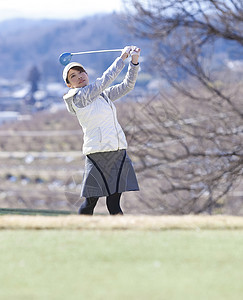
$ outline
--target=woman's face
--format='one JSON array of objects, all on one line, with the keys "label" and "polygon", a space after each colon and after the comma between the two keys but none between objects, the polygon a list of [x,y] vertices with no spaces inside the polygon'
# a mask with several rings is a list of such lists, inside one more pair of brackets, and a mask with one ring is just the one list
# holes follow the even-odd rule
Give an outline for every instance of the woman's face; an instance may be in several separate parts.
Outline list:
[{"label": "woman's face", "polygon": [[70,69],[68,73],[68,77],[69,84],[67,84],[68,87],[73,88],[81,88],[89,84],[89,81],[88,74],[85,72],[73,69]]}]

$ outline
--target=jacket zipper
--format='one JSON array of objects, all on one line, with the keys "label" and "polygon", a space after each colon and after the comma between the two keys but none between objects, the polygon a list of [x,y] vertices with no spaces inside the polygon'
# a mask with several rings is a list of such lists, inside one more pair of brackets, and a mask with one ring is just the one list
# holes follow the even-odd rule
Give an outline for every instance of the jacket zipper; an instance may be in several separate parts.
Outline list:
[{"label": "jacket zipper", "polygon": [[116,124],[114,113],[114,111],[112,105],[113,104],[110,105],[112,110],[113,120],[117,135],[118,145],[118,151],[120,147],[119,148],[120,143],[118,130]]},{"label": "jacket zipper", "polygon": [[99,137],[100,144],[102,141],[102,134],[101,129],[102,128],[98,127],[100,139]]}]

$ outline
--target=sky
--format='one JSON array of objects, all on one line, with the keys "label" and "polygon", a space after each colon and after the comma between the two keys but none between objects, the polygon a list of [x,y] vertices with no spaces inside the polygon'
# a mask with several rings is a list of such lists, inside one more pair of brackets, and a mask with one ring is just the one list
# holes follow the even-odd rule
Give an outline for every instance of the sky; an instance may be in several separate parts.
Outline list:
[{"label": "sky", "polygon": [[19,18],[28,18],[37,19],[41,18],[54,19],[75,19],[83,17],[88,15],[92,15],[98,13],[107,13],[115,11],[117,12],[121,11],[122,4],[122,0],[80,0],[40,0],[36,1],[30,0],[0,0],[0,21],[8,19]]}]

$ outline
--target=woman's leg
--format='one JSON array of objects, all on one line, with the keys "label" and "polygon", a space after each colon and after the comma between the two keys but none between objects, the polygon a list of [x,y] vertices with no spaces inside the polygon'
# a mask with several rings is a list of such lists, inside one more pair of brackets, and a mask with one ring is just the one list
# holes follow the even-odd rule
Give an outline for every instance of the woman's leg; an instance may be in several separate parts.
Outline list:
[{"label": "woman's leg", "polygon": [[80,214],[89,215],[93,215],[93,212],[99,198],[97,197],[89,197],[91,198],[86,198],[84,202],[81,205],[78,212]]},{"label": "woman's leg", "polygon": [[122,210],[120,206],[120,201],[121,193],[116,193],[111,195],[106,198],[106,203],[108,210],[111,215],[122,214],[123,214]]}]

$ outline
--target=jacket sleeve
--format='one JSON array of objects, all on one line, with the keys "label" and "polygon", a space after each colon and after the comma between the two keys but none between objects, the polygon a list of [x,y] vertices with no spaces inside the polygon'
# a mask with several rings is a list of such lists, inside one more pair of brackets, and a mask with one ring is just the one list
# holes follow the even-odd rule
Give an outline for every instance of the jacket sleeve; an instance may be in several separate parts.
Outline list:
[{"label": "jacket sleeve", "polygon": [[109,99],[113,101],[114,101],[125,95],[133,89],[135,85],[137,78],[139,67],[139,65],[134,65],[131,61],[128,67],[128,70],[124,79],[121,83],[110,87],[111,88],[107,88],[104,92]]},{"label": "jacket sleeve", "polygon": [[121,58],[117,58],[109,68],[103,73],[102,77],[98,78],[91,84],[82,88],[79,88],[77,92],[74,96],[73,98],[73,102],[77,107],[81,108],[86,106],[96,99],[116,78],[120,73],[124,67],[125,65],[122,59]]}]

